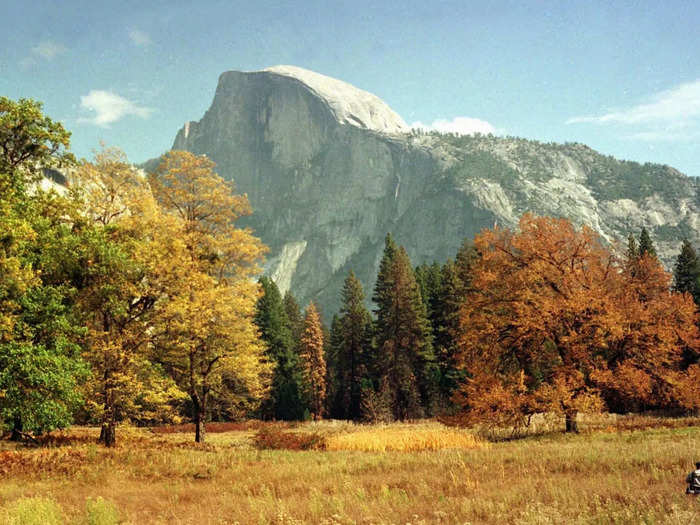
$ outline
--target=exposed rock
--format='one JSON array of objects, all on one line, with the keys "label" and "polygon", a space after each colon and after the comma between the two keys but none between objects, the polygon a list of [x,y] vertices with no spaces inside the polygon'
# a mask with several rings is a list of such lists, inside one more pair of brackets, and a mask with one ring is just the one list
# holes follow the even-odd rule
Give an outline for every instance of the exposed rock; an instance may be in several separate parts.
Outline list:
[{"label": "exposed rock", "polygon": [[569,217],[578,224],[587,223],[612,243],[646,226],[654,237],[659,254],[667,264],[676,256],[683,236],[699,242],[700,208],[695,181],[666,166],[619,161],[579,144],[547,144],[512,138],[405,133],[407,125],[380,99],[343,82],[290,66],[280,66],[263,71],[246,73],[233,71],[221,74],[212,106],[199,122],[188,122],[177,135],[172,149],[184,149],[213,158],[222,177],[235,180],[239,191],[248,193],[255,213],[247,222],[271,249],[266,270],[284,290],[289,287],[302,303],[317,301],[328,322],[339,306],[339,291],[349,268],[355,270],[370,297],[382,251],[384,235],[389,231],[404,245],[415,264],[453,257],[463,240],[492,225],[513,226],[524,212]]}]

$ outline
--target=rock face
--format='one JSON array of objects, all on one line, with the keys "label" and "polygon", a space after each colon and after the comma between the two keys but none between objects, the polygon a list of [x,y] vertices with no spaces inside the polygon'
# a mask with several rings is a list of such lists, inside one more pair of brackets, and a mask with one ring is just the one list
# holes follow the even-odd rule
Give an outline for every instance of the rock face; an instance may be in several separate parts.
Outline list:
[{"label": "rock face", "polygon": [[587,223],[610,241],[625,240],[629,232],[637,234],[643,225],[651,231],[662,259],[668,264],[679,250],[681,239],[700,240],[700,201],[695,181],[666,166],[619,161],[579,144],[557,145],[511,138],[411,133],[401,118],[375,96],[340,81],[292,66],[280,66],[257,72],[223,72],[211,107],[199,122],[188,122],[178,133],[172,147],[210,156],[222,177],[235,180],[238,191],[247,193],[255,212],[247,222],[271,249],[266,268],[283,292],[290,288],[301,302],[317,301],[328,322],[340,305],[339,291],[349,269],[354,269],[370,297],[387,231],[406,247],[415,264],[453,257],[463,240],[494,224],[513,227],[524,212],[568,217],[578,224]]}]

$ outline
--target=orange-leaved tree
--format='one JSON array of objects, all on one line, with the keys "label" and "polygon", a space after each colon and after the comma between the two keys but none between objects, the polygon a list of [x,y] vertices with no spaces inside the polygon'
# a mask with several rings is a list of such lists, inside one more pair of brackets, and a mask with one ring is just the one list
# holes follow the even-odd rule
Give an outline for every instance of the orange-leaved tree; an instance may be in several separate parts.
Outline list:
[{"label": "orange-leaved tree", "polygon": [[326,396],[326,364],[324,354],[324,344],[323,331],[319,314],[315,305],[312,301],[307,308],[299,350],[302,367],[305,390],[311,411],[315,420],[321,419],[323,415]]},{"label": "orange-leaved tree", "polygon": [[[474,241],[480,257],[473,267],[471,287],[461,311],[460,363],[469,377],[456,395],[471,420],[511,426],[523,425],[532,414],[543,412],[561,413],[565,416],[567,431],[577,431],[577,413],[603,410],[606,401],[618,396],[628,402],[630,398],[643,399],[658,406],[667,406],[672,402],[685,407],[695,406],[697,395],[688,393],[689,380],[696,373],[693,368],[684,371],[683,352],[697,347],[698,341],[693,312],[688,310],[687,298],[658,288],[652,301],[632,287],[634,279],[642,279],[641,272],[631,275],[593,230],[585,226],[578,230],[567,220],[526,215],[521,218],[518,233],[505,229],[484,230]],[[636,383],[653,384],[644,390],[646,397],[639,391],[623,391],[634,376]],[[669,317],[658,316],[662,303]],[[662,276],[664,270],[659,266],[654,270]]]}]

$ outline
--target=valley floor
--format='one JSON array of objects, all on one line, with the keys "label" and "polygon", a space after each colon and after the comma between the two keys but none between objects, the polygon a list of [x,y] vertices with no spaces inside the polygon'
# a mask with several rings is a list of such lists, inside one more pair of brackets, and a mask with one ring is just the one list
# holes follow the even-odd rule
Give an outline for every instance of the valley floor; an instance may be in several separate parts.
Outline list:
[{"label": "valley floor", "polygon": [[[76,428],[59,437],[53,447],[11,449],[10,443],[0,442],[0,520],[4,523],[48,523],[48,516],[36,521],[18,520],[22,515],[39,518],[42,513],[60,512],[67,523],[114,523],[148,524],[308,523],[316,524],[539,523],[700,523],[700,499],[684,495],[684,478],[700,455],[700,425],[628,429],[618,425],[569,436],[556,432],[510,441],[487,443],[477,447],[413,452],[368,452],[341,450],[257,450],[252,443],[255,430],[237,430],[207,435],[208,443],[195,446],[189,433],[156,434],[144,429],[119,429],[120,444],[110,451],[94,444],[97,429]],[[333,423],[308,424],[293,430],[301,432],[340,434],[358,430]],[[415,428],[444,429],[439,423],[422,424]],[[406,424],[399,431],[411,430]]]}]

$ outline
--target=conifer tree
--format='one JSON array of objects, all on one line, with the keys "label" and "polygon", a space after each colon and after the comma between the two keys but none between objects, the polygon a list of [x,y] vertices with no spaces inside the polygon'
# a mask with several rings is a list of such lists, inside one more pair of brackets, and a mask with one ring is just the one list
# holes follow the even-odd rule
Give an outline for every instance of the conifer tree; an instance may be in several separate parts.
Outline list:
[{"label": "conifer tree", "polygon": [[454,261],[448,260],[442,268],[439,292],[435,302],[433,323],[434,345],[436,358],[440,371],[440,383],[439,387],[442,407],[446,409],[452,407],[451,398],[453,393],[464,377],[464,373],[459,370],[457,361],[458,347],[457,343],[460,331],[460,308],[465,298],[462,293],[463,285],[457,274],[457,270]]},{"label": "conifer tree", "polygon": [[259,280],[263,292],[257,302],[255,321],[260,331],[261,338],[266,345],[268,358],[274,365],[274,370],[271,390],[269,399],[263,403],[262,410],[263,417],[268,419],[291,420],[301,420],[304,414],[305,406],[301,397],[301,379],[298,355],[295,353],[288,320],[281,295],[275,283],[270,278],[263,276]]},{"label": "conifer tree", "polygon": [[392,238],[388,235],[373,298],[377,306],[376,336],[378,369],[380,377],[379,388],[386,391],[390,398],[393,417],[400,420],[422,416],[432,410],[431,403],[434,392],[435,376],[434,358],[429,323],[418,285],[406,251],[402,247],[397,248]]},{"label": "conifer tree", "polygon": [[304,322],[304,317],[302,316],[301,309],[296,299],[289,289],[285,294],[283,300],[285,311],[287,317],[288,325],[290,331],[293,347],[297,352],[303,330]]},{"label": "conifer tree", "polygon": [[682,293],[685,292],[690,294],[693,298],[696,304],[700,305],[700,264],[695,251],[689,241],[685,239],[682,244],[681,251],[677,258],[674,270],[674,290]]},{"label": "conifer tree", "polygon": [[646,254],[647,254],[653,257],[657,257],[657,254],[651,238],[646,228],[643,227],[640,234],[638,252],[638,256],[641,257]]},{"label": "conifer tree", "polygon": [[367,369],[368,349],[371,344],[370,336],[372,324],[371,316],[364,305],[364,293],[361,283],[351,270],[342,288],[342,306],[336,329],[339,341],[337,345],[337,378],[342,418],[357,420],[361,418],[361,400],[363,381],[367,375]]},{"label": "conifer tree", "polygon": [[307,308],[301,340],[299,357],[301,362],[304,389],[314,421],[321,419],[325,413],[326,390],[326,364],[324,354],[324,344],[323,329],[318,311],[312,301]]}]

